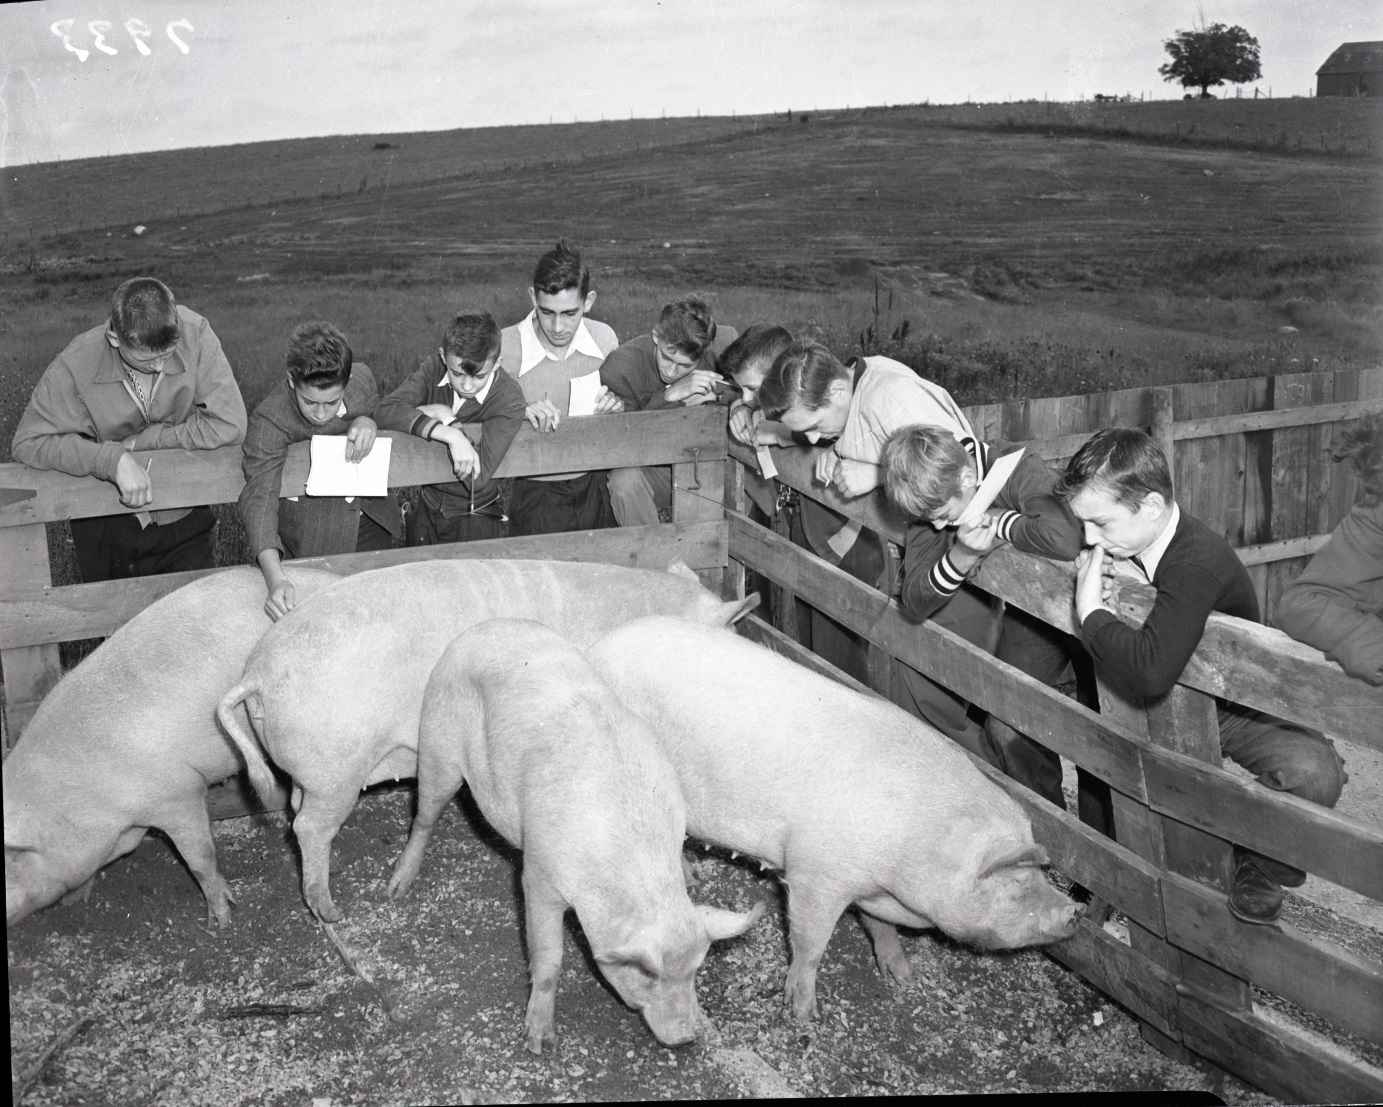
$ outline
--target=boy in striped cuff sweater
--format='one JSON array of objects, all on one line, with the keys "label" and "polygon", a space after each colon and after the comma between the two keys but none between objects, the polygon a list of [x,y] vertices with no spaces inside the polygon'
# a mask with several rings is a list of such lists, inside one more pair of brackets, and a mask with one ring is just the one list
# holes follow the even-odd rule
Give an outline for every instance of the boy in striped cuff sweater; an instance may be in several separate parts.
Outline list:
[{"label": "boy in striped cuff sweater", "polygon": [[[1073,560],[1082,548],[1082,528],[1067,506],[1051,494],[1057,475],[1031,453],[1023,456],[990,507],[976,522],[960,521],[993,462],[1014,448],[1004,443],[985,444],[970,436],[960,439],[944,428],[919,424],[893,432],[882,449],[881,476],[886,495],[910,520],[905,536],[900,603],[905,614],[916,622],[931,619],[1043,682],[1054,685],[1064,679],[1081,653],[1075,639],[1016,609],[1007,609],[965,582],[983,557],[1004,542],[1024,552],[1057,560]],[[967,716],[968,703],[936,684],[922,708],[923,717],[965,747],[1059,806],[1064,806],[1059,756],[993,717],[982,726]],[[1082,819],[1101,823],[1098,797],[1083,785],[1079,791]]]}]

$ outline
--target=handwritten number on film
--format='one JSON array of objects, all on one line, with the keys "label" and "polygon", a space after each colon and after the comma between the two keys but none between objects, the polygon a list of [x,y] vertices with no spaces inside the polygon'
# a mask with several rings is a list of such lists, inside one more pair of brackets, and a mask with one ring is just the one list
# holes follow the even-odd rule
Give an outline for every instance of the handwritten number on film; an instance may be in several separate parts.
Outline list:
[{"label": "handwritten number on film", "polygon": [[[61,40],[64,50],[75,54],[80,62],[86,62],[93,52],[72,41],[71,32],[77,20],[65,17],[50,24],[50,31]],[[90,48],[110,56],[116,56],[120,51],[106,39],[114,24],[106,20],[96,20],[86,23],[86,29],[91,37]],[[131,18],[124,21],[123,28],[141,56],[151,56],[152,50],[148,42],[153,32],[146,22],[138,18]],[[190,54],[190,46],[176,31],[181,30],[190,34],[196,30],[187,19],[183,18],[167,23],[164,29],[166,37],[182,55]]]}]

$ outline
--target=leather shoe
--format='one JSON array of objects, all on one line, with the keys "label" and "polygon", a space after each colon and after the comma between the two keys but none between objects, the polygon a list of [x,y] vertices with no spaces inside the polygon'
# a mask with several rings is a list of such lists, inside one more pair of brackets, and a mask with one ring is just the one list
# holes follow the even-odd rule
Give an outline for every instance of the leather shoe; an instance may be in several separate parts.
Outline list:
[{"label": "leather shoe", "polygon": [[1236,866],[1232,888],[1228,901],[1228,908],[1233,915],[1243,921],[1254,924],[1269,924],[1275,922],[1281,913],[1284,894],[1281,886],[1269,878],[1252,860],[1244,859]]}]

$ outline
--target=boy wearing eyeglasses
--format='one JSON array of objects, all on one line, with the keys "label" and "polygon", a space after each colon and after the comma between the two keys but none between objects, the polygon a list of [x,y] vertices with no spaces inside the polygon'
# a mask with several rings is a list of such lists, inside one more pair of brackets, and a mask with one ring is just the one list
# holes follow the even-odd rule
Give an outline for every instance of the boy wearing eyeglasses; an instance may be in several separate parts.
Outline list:
[{"label": "boy wearing eyeglasses", "polygon": [[131,450],[214,449],[243,441],[247,422],[245,405],[219,340],[204,317],[177,303],[169,287],[153,277],[135,277],[120,284],[113,293],[108,321],[75,337],[42,374],[14,432],[12,458],[34,468],[102,478],[116,485],[121,502],[133,513],[72,520],[70,524],[81,578],[87,582],[212,567],[214,514],[208,506],[156,508],[159,473],[133,456]]},{"label": "boy wearing eyeglasses", "polygon": [[[622,402],[624,411],[638,411],[732,400],[740,391],[717,370],[717,359],[739,334],[735,328],[715,322],[707,305],[699,299],[689,298],[665,305],[653,330],[624,343],[607,357],[600,370],[602,383]],[[621,526],[657,524],[660,510],[671,505],[671,469],[668,465],[611,469],[609,476],[610,499],[616,519]]]},{"label": "boy wearing eyeglasses", "polygon": [[[524,420],[526,403],[519,385],[500,367],[501,330],[489,312],[457,315],[447,327],[440,346],[422,359],[417,369],[379,404],[375,417],[380,429],[401,431],[446,444],[457,482],[422,486],[416,510],[408,514],[405,531],[408,546],[504,537],[508,530],[502,503],[502,485],[493,475]],[[468,423],[483,427],[478,451],[460,429]]]}]

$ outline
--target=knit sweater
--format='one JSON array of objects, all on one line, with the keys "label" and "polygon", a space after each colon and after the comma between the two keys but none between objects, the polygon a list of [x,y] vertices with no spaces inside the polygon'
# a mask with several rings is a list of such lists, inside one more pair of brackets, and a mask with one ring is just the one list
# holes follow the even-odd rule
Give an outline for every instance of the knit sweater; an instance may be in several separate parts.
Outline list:
[{"label": "knit sweater", "polygon": [[[480,475],[472,482],[453,482],[424,486],[421,493],[425,503],[445,515],[465,514],[473,501],[476,505],[489,504],[499,493],[500,484],[492,476],[524,421],[525,401],[518,384],[502,369],[496,369],[482,399],[463,397],[452,422],[463,424],[477,423],[484,425],[479,445]],[[379,403],[374,416],[379,429],[407,432],[426,439],[439,422],[416,409],[437,403],[452,408],[457,395],[435,353],[423,356],[416,370]]]},{"label": "knit sweater", "polygon": [[[1050,494],[1057,476],[1038,458],[1026,452],[994,501],[994,507],[999,509],[998,536],[1022,552],[1068,562],[1076,557],[1082,546],[1082,526],[1064,503]],[[905,537],[900,604],[907,616],[919,622],[931,616],[956,593],[969,575],[956,568],[949,554],[956,541],[955,528],[936,529],[924,521],[909,523]],[[967,442],[967,448],[976,452],[978,480],[983,480],[994,460],[1019,448],[1001,441],[990,444]]]},{"label": "knit sweater", "polygon": [[1259,607],[1248,573],[1227,540],[1182,510],[1176,531],[1157,565],[1151,582],[1157,591],[1151,610],[1141,627],[1130,626],[1106,609],[1095,609],[1082,623],[1081,636],[1100,674],[1123,693],[1142,698],[1155,698],[1168,692],[1177,681],[1199,643],[1208,617],[1213,611],[1256,622],[1260,621]]}]

